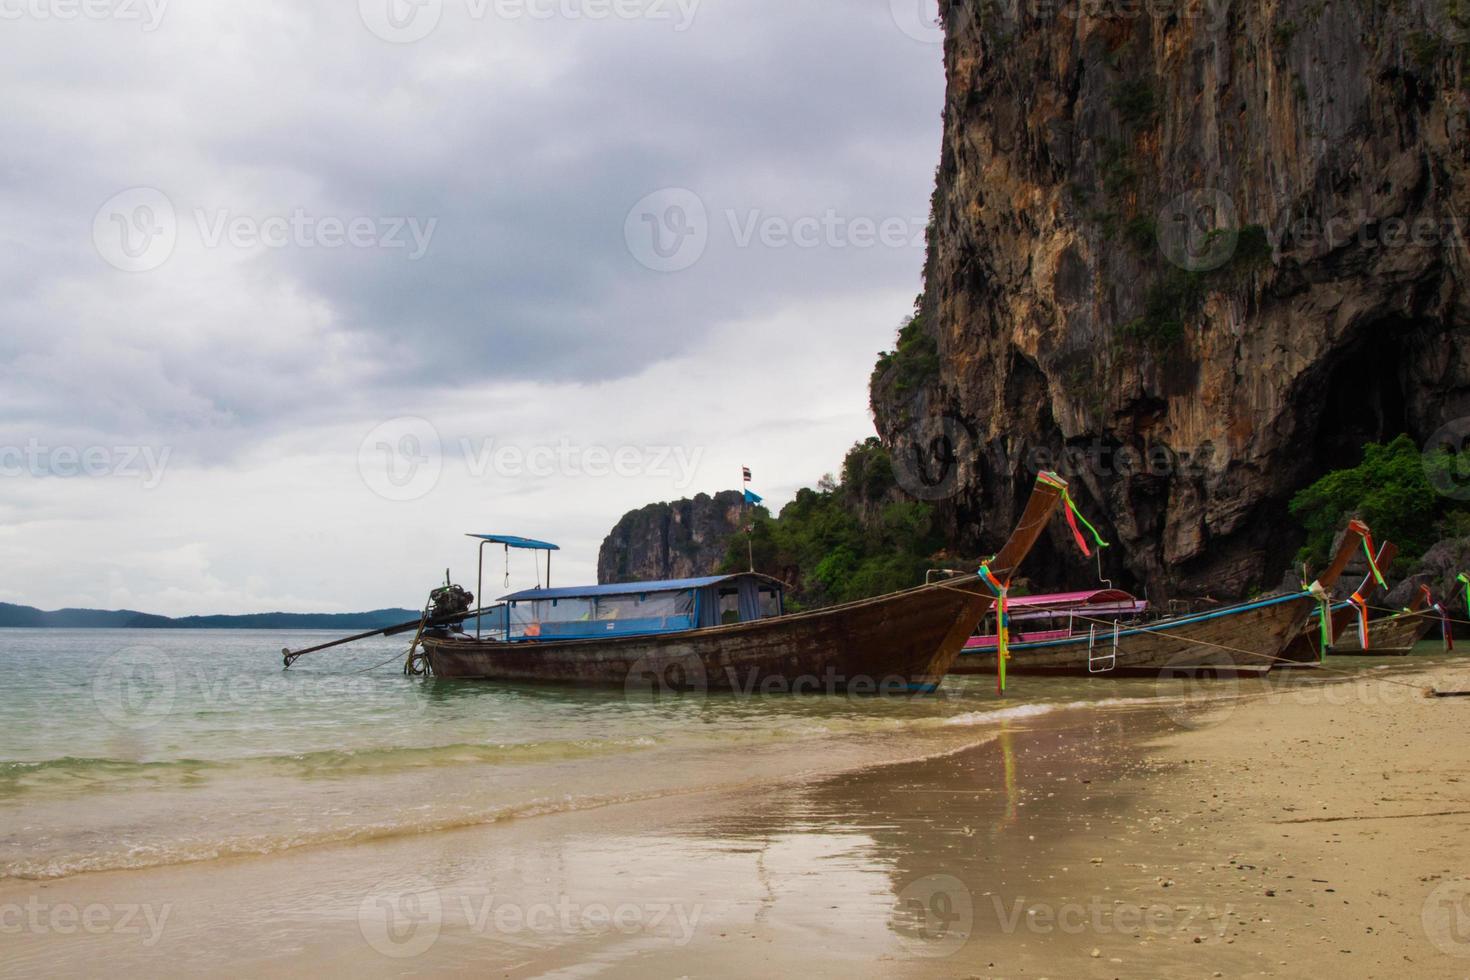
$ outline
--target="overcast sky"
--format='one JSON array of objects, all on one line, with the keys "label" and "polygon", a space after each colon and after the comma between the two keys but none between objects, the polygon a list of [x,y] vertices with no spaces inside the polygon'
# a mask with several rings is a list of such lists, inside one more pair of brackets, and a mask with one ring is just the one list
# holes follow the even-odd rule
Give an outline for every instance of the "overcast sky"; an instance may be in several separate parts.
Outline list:
[{"label": "overcast sky", "polygon": [[[472,530],[517,533],[559,541],[558,581],[592,581],[598,544],[622,512],[649,502],[738,487],[742,463],[773,506],[836,467],[849,444],[871,434],[866,378],[918,292],[943,97],[942,52],[917,0],[0,0],[0,214],[0,602],[141,609],[166,614],[416,606],[448,565],[473,588]],[[529,558],[520,559],[512,585],[529,583]]]}]

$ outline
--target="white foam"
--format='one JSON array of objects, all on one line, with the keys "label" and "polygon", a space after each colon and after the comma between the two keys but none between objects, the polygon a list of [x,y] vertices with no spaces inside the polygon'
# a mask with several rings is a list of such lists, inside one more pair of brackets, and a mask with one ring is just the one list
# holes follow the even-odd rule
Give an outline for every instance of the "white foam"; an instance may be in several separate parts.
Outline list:
[{"label": "white foam", "polygon": [[1063,710],[1132,706],[1158,703],[1158,699],[1146,698],[1111,698],[1105,699],[1064,702],[1037,702],[988,711],[970,712],[944,720],[945,726],[969,726],[993,724],[998,721],[1041,716]]}]

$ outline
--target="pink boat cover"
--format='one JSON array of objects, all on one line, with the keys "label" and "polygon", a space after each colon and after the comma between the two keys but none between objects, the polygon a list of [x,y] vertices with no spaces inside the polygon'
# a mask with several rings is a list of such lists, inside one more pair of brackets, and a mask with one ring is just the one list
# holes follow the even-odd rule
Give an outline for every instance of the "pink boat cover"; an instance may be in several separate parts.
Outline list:
[{"label": "pink boat cover", "polygon": [[[1074,609],[1092,618],[1101,618],[1105,616],[1134,617],[1146,611],[1148,603],[1123,590],[1113,589],[1096,590],[1017,597],[1009,600],[1011,620],[1016,626],[1011,633],[1011,644],[1068,638],[1071,634],[1068,629],[1025,631],[1023,624],[1025,620],[1043,619]],[[994,649],[999,641],[994,634],[973,636],[964,646],[967,651]]]}]

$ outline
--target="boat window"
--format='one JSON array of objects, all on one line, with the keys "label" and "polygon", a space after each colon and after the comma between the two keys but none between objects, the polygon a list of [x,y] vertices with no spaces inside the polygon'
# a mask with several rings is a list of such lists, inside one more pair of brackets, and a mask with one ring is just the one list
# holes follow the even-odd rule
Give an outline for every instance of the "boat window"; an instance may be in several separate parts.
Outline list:
[{"label": "boat window", "polygon": [[782,611],[780,594],[779,590],[773,589],[762,589],[760,593],[762,618],[772,618],[780,616]]},{"label": "boat window", "polygon": [[674,592],[665,592],[603,597],[597,598],[594,618],[598,621],[643,620],[688,617],[692,620],[694,609],[694,593],[691,589]]},{"label": "boat window", "polygon": [[570,622],[587,621],[592,618],[593,609],[591,600],[582,598],[568,598],[541,602],[537,603],[539,616],[542,622]]},{"label": "boat window", "polygon": [[640,603],[638,596],[613,596],[598,598],[596,602],[596,619],[604,621],[628,618],[633,618],[639,615],[638,611]]},{"label": "boat window", "polygon": [[733,588],[719,590],[719,623],[724,624],[740,623],[738,599],[738,590]]}]

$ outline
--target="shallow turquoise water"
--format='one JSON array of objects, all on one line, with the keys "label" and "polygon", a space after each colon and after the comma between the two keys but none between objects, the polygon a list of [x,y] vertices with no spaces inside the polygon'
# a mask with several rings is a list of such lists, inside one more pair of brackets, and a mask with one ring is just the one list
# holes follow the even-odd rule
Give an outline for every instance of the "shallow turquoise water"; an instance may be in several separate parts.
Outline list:
[{"label": "shallow turquoise water", "polygon": [[[982,738],[988,724],[1072,704],[1201,697],[1201,690],[1148,679],[1014,677],[1005,699],[996,698],[991,677],[952,678],[933,696],[650,696],[621,691],[524,687],[403,677],[399,665],[405,640],[377,640],[304,659],[290,671],[281,670],[280,649],[322,642],[322,634],[251,631],[0,630],[0,664],[7,678],[0,718],[0,876],[51,877],[98,869],[158,865],[225,855],[267,853],[317,843],[421,832],[602,803],[774,780],[886,761]],[[1398,670],[1440,661],[1434,644],[1408,663],[1334,657],[1333,670]],[[1202,696],[1236,693],[1228,685]]]}]

